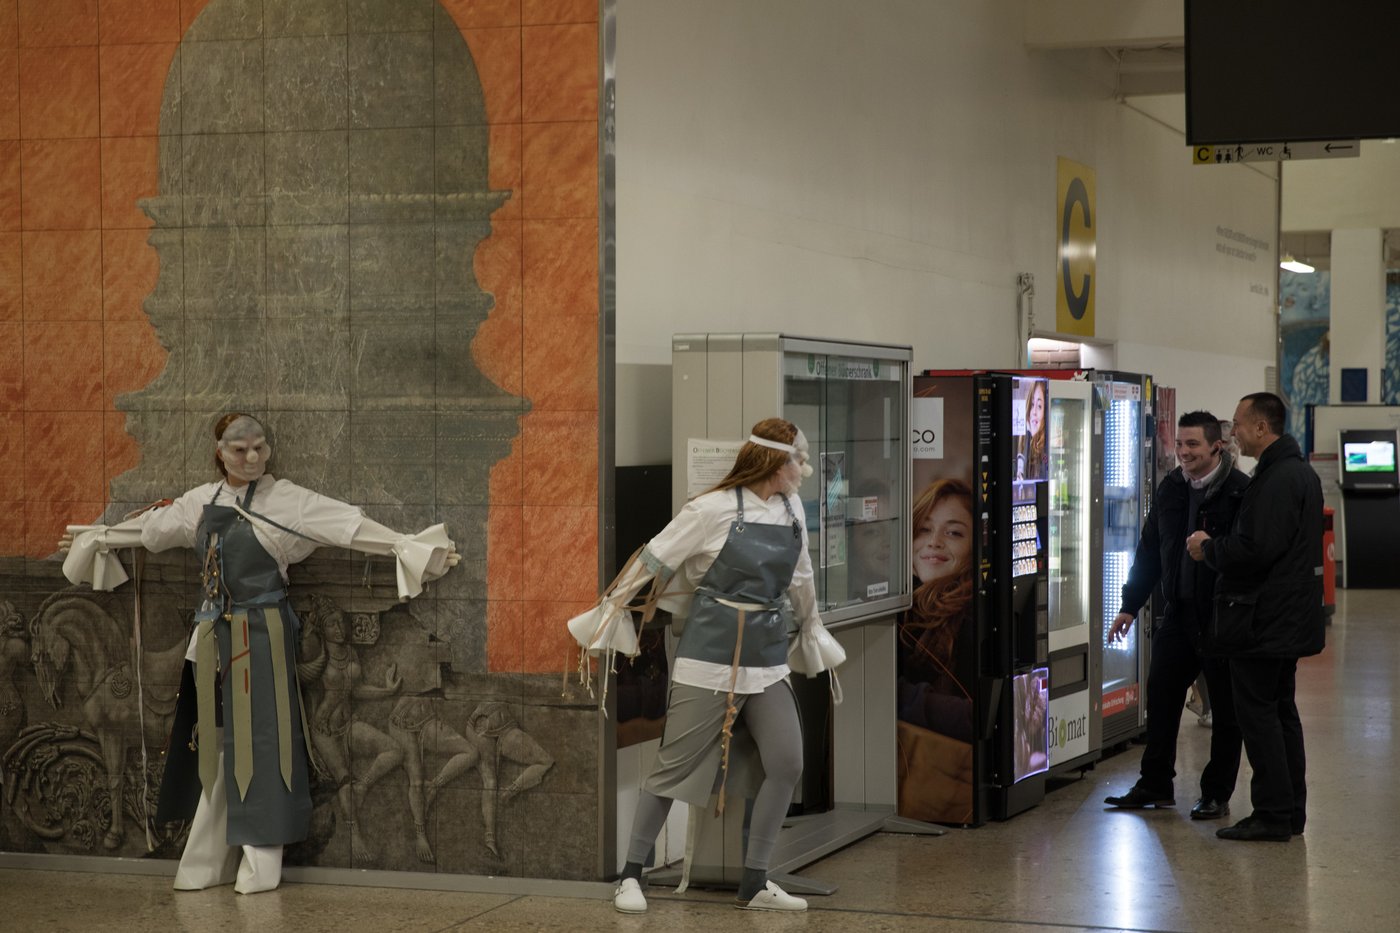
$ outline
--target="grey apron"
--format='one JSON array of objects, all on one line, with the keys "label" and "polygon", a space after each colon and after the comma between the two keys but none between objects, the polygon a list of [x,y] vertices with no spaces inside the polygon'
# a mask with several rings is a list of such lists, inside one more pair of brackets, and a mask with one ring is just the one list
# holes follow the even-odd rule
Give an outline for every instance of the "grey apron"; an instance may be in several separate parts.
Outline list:
[{"label": "grey apron", "polygon": [[[309,788],[304,719],[296,679],[295,663],[300,624],[287,601],[285,585],[275,559],[263,548],[247,518],[232,507],[217,505],[216,499],[205,506],[197,535],[198,548],[205,554],[204,583],[205,605],[196,616],[196,689],[200,735],[212,735],[216,719],[223,724],[224,773],[228,800],[228,844],[265,846],[297,842],[307,837],[312,809]],[[216,749],[201,742],[199,749],[200,781],[210,787],[217,765]],[[243,502],[251,504],[256,482],[249,484]],[[217,682],[205,673],[213,669],[220,673]]]},{"label": "grey apron", "polygon": [[[677,648],[677,656],[707,662],[748,667],[776,667],[786,663],[790,617],[784,599],[801,553],[801,527],[785,495],[782,499],[792,521],[790,525],[745,523],[742,488],[735,488],[737,514],[722,549],[696,589],[695,597]],[[753,605],[757,609],[739,610],[718,600]]]}]

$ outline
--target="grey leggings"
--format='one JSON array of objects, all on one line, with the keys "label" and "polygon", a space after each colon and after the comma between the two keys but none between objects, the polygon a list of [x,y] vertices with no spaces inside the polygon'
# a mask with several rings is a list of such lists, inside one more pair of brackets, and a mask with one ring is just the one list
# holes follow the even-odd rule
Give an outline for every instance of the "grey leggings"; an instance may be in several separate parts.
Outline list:
[{"label": "grey leggings", "polygon": [[[758,748],[765,776],[755,800],[750,820],[744,867],[766,871],[780,830],[802,770],[802,745],[800,723],[792,690],[785,682],[779,681],[765,689],[763,693],[744,696],[740,716]],[[673,800],[643,789],[638,803],[626,860],[643,864],[669,814]]]}]

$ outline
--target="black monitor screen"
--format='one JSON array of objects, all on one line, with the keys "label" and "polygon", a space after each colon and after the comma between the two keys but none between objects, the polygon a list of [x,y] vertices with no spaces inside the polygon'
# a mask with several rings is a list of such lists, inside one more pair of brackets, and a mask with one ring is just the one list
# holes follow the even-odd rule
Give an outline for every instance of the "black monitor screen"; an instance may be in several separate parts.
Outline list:
[{"label": "black monitor screen", "polygon": [[1397,433],[1393,430],[1370,430],[1348,429],[1338,433],[1342,486],[1366,486],[1378,484],[1396,484],[1397,474]]},{"label": "black monitor screen", "polygon": [[1400,4],[1339,0],[1330,4],[1311,0],[1185,0],[1187,142],[1191,144],[1290,142],[1400,137],[1400,95],[1385,92],[1394,82],[1396,37],[1400,35]]}]

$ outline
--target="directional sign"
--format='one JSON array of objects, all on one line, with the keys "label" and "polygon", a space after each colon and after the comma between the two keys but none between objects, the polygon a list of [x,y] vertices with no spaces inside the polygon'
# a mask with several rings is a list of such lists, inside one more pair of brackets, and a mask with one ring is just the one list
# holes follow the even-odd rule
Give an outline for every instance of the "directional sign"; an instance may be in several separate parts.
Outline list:
[{"label": "directional sign", "polygon": [[1274,162],[1295,160],[1357,157],[1359,153],[1359,140],[1339,140],[1335,141],[1290,143],[1285,142],[1226,145],[1200,145],[1192,147],[1193,163],[1198,165],[1209,164],[1226,164],[1242,162]]}]

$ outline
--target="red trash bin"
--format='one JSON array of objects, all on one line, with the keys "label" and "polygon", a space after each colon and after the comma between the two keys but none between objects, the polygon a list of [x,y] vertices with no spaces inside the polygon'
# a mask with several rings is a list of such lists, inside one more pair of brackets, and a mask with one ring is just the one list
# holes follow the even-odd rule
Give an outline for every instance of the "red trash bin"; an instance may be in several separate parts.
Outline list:
[{"label": "red trash bin", "polygon": [[1324,610],[1329,622],[1335,611],[1336,598],[1335,593],[1336,563],[1335,558],[1334,509],[1324,506],[1323,545]]}]

